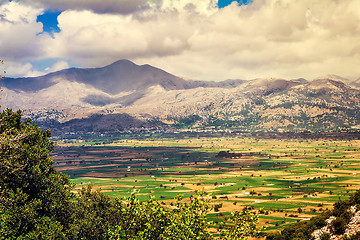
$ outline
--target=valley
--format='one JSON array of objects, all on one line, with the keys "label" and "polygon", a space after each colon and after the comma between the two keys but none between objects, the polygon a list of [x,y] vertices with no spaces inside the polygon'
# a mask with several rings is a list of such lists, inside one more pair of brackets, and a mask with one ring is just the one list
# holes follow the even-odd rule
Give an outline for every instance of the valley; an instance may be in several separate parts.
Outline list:
[{"label": "valley", "polygon": [[225,220],[227,215],[232,211],[245,208],[261,210],[260,225],[266,231],[278,230],[292,223],[306,219],[332,208],[332,204],[340,199],[346,199],[359,188],[360,160],[360,140],[308,139],[265,139],[239,136],[189,137],[182,135],[168,137],[144,136],[121,137],[106,144],[105,139],[58,141],[58,146],[52,155],[56,169],[69,175],[78,188],[85,184],[93,184],[94,188],[112,197],[125,198],[133,191],[137,191],[137,197],[144,202],[151,195],[165,205],[171,206],[179,193],[185,198],[190,197],[197,190],[203,190],[212,196],[214,211],[207,217],[216,224]]}]

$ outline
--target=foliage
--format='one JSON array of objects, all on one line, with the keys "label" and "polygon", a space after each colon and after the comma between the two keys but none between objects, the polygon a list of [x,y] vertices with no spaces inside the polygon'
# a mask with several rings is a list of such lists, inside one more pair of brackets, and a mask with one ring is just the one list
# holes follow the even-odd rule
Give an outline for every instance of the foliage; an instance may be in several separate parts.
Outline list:
[{"label": "foliage", "polygon": [[123,216],[122,221],[108,232],[110,239],[195,239],[211,239],[211,235],[207,230],[206,214],[210,211],[209,198],[202,193],[192,196],[189,203],[183,203],[180,195],[177,196],[176,201],[176,207],[172,210],[164,207],[152,197],[146,203],[140,203],[135,196],[135,192],[134,191],[127,200],[125,204],[118,200],[119,210]]},{"label": "foliage", "polygon": [[[206,215],[211,210],[210,203],[210,197],[202,192],[198,192],[190,198],[190,202],[183,202],[182,198],[179,194],[176,199],[176,203],[174,209],[169,209],[164,207],[152,197],[146,203],[140,203],[135,196],[134,191],[124,203],[118,200],[119,208],[123,218],[119,225],[112,227],[108,232],[109,239],[131,239],[135,240],[140,239],[148,240],[153,239],[211,239],[214,237],[208,230],[209,224],[206,220]],[[230,225],[220,225],[217,231],[221,232],[220,239],[246,239],[246,236],[254,235],[256,232],[256,224],[258,220],[258,215],[247,211],[239,212],[233,212],[229,220]]]},{"label": "foliage", "polygon": [[202,120],[202,118],[200,116],[196,115],[191,115],[191,116],[180,118],[177,120],[174,126],[177,128],[191,128],[193,125]]},{"label": "foliage", "polygon": [[[53,162],[49,157],[49,153],[54,149],[54,143],[49,140],[50,135],[50,131],[42,131],[35,125],[31,125],[29,119],[22,123],[21,119],[22,115],[21,111],[15,112],[6,108],[5,112],[0,113],[0,156],[1,160],[0,165],[0,214],[2,221],[0,232],[1,238],[6,239],[11,237],[31,239],[45,238],[46,234],[50,233],[58,238],[62,238],[64,234],[60,233],[62,228],[68,228],[70,211],[69,206],[72,195],[70,191],[72,187],[68,176],[56,171],[53,166]],[[38,232],[43,232],[40,236]]]},{"label": "foliage", "polygon": [[87,185],[80,189],[78,192],[76,201],[74,201],[73,206],[73,223],[70,227],[70,239],[105,239],[105,235],[109,227],[114,225],[121,220],[121,215],[119,214],[116,202],[109,197],[98,191],[92,191],[92,185]]},{"label": "foliage", "polygon": [[222,228],[221,237],[222,235],[224,239],[236,239],[241,240],[246,239],[247,236],[254,235],[258,233],[257,229],[256,228],[256,223],[258,223],[258,215],[254,213],[247,210],[245,210],[241,212],[237,211],[231,213],[231,218],[230,216],[229,221],[234,224],[228,225],[224,225]]}]

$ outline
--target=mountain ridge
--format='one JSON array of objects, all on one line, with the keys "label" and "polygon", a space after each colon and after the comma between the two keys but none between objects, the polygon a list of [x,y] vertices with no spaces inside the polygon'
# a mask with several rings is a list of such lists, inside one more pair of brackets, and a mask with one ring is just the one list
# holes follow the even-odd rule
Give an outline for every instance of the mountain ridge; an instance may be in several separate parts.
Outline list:
[{"label": "mountain ridge", "polygon": [[356,88],[355,82],[338,76],[321,77],[310,81],[302,78],[289,80],[276,78],[261,78],[247,81],[238,79],[228,80],[220,82],[212,82],[185,80],[160,69],[149,65],[138,65],[128,60],[120,60],[100,68],[72,68],[59,71],[35,78],[5,78],[0,84],[3,90],[1,102],[2,106],[6,107],[23,109],[27,117],[31,117],[37,121],[48,121],[53,120],[62,123],[72,120],[90,117],[94,114],[125,114],[144,122],[155,119],[180,127],[212,126],[228,128],[236,128],[252,130],[261,129],[270,130],[279,129],[292,130],[356,128],[360,125],[360,90]]}]

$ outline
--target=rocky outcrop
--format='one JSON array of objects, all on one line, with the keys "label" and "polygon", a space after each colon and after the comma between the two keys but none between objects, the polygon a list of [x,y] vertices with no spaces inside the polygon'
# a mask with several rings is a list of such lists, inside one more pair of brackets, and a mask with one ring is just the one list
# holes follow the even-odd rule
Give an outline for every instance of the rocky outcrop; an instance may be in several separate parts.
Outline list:
[{"label": "rocky outcrop", "polygon": [[326,220],[327,225],[320,229],[314,231],[311,235],[314,239],[315,240],[319,240],[323,239],[324,235],[328,235],[330,240],[340,240],[344,238],[345,237],[350,237],[355,235],[360,232],[360,211],[357,211],[356,207],[352,206],[350,209],[352,216],[350,221],[347,225],[345,230],[343,234],[341,234],[337,235],[334,231],[333,227],[333,223],[336,219],[336,217],[332,216]]}]

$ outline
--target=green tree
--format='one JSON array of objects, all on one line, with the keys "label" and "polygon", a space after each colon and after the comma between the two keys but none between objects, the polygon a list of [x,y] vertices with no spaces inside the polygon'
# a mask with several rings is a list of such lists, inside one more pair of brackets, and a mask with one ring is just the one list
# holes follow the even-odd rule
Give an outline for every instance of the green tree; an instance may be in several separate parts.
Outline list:
[{"label": "green tree", "polygon": [[203,192],[196,192],[195,195],[190,197],[190,202],[187,203],[182,201],[182,198],[179,194],[176,199],[176,208],[173,213],[173,221],[171,221],[171,225],[166,229],[164,235],[164,239],[211,239],[211,234],[207,230],[209,225],[206,220],[206,216],[212,208],[210,206],[210,197]]},{"label": "green tree", "polygon": [[49,153],[54,149],[54,143],[49,140],[50,136],[50,131],[43,131],[36,126],[31,124],[30,120],[21,121],[22,115],[21,111],[14,112],[9,109],[0,113],[0,214],[1,223],[0,227],[0,239],[18,238],[21,239],[45,239],[53,237],[60,239],[65,237],[62,229],[69,229],[70,211],[70,201],[73,196],[70,191],[72,185],[69,180],[69,177],[56,171],[53,166],[53,162],[49,157]]},{"label": "green tree", "polygon": [[70,227],[69,239],[90,239],[94,240],[99,239],[106,239],[106,234],[109,227],[114,225],[121,221],[121,215],[118,209],[117,202],[104,194],[98,191],[92,191],[92,186],[88,185],[81,188],[78,192],[76,199],[73,203],[73,208],[72,213],[73,221]]},{"label": "green tree", "polygon": [[210,211],[209,198],[202,193],[199,193],[191,197],[188,203],[183,202],[181,196],[179,195],[176,200],[176,208],[172,210],[164,207],[152,197],[146,203],[140,203],[136,198],[134,191],[129,198],[124,202],[118,201],[119,205],[119,210],[123,216],[121,221],[114,227],[109,230],[108,235],[110,239],[164,239],[211,239],[211,235],[207,230],[208,225],[206,221],[206,214]]},{"label": "green tree", "polygon": [[256,229],[256,225],[258,222],[258,214],[251,212],[247,210],[245,210],[241,212],[238,211],[232,212],[228,222],[228,224],[224,224],[222,227],[221,236],[225,239],[229,240],[234,239],[240,240],[247,239],[248,236],[252,236],[257,234],[258,230]]},{"label": "green tree", "polygon": [[[184,240],[189,239],[213,239],[214,237],[207,229],[212,225],[206,221],[206,217],[212,208],[210,204],[210,197],[202,192],[198,192],[187,201],[183,201],[182,197],[178,195],[173,209],[167,208],[162,205],[152,197],[146,203],[141,203],[137,200],[134,191],[129,198],[123,202],[118,200],[119,206],[119,211],[123,216],[121,220],[115,227],[111,227],[108,232],[108,236],[111,240],[124,239],[140,240],[161,239],[173,240],[182,239]],[[247,211],[241,212],[233,212],[228,225],[222,225],[216,230],[221,233],[220,239],[245,239],[249,236],[253,235],[257,233],[256,226],[258,219],[258,215]]]}]

